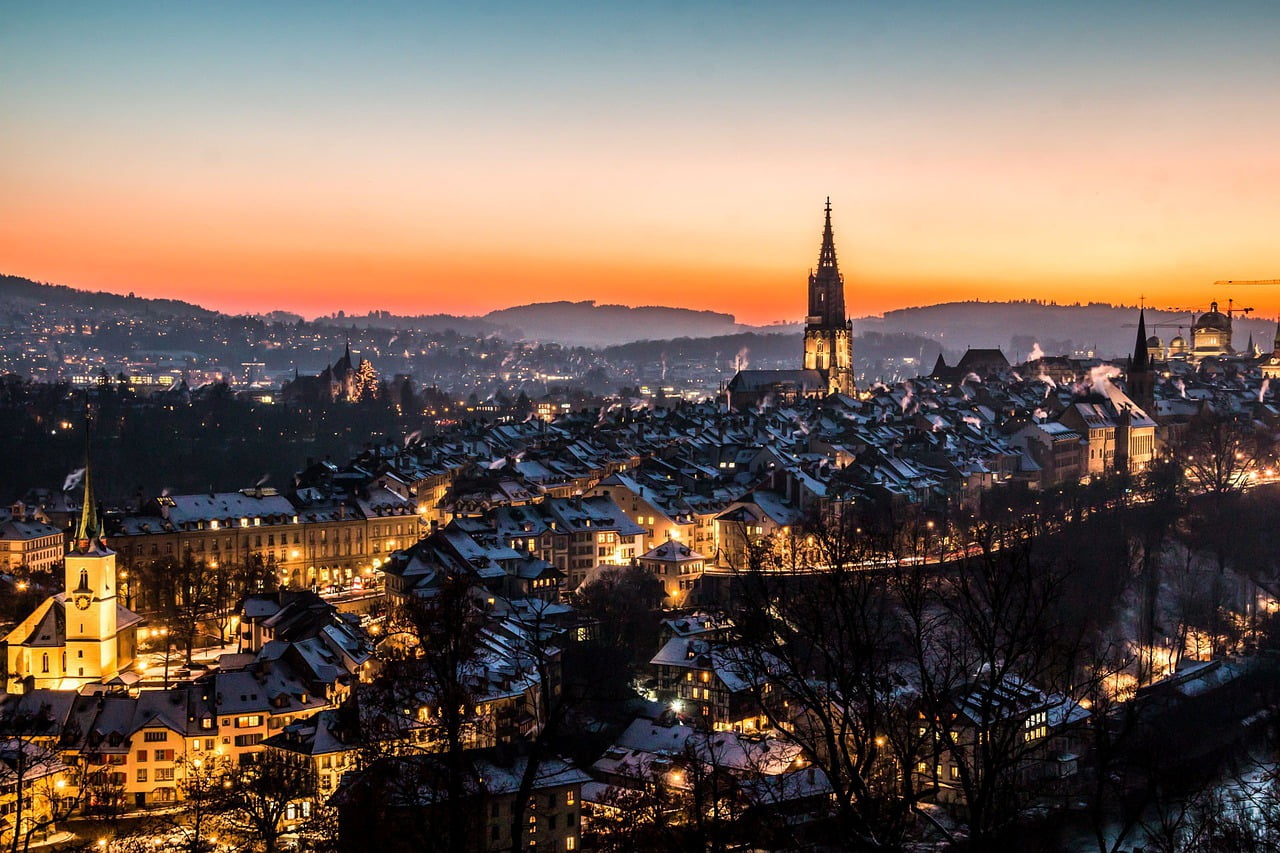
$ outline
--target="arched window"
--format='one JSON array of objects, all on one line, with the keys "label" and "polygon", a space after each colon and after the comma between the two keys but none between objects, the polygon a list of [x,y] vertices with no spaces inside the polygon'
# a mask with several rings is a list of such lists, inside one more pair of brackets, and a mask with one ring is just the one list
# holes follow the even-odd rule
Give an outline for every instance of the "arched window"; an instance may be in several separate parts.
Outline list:
[{"label": "arched window", "polygon": [[47,652],[42,654],[42,673],[49,673],[49,656]]},{"label": "arched window", "polygon": [[87,569],[82,568],[80,571],[80,588],[88,588],[88,574]]}]

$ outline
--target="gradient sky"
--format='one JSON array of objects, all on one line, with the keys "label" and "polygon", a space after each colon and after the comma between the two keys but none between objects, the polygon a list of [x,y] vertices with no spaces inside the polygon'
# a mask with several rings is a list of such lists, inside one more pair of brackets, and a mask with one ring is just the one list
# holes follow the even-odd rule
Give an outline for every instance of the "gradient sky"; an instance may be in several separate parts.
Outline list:
[{"label": "gradient sky", "polygon": [[7,3],[0,29],[0,271],[92,289],[181,297],[223,310],[477,312],[533,301],[579,299],[720,309],[751,323],[801,317],[807,269],[816,261],[823,199],[830,194],[851,315],[962,298],[1055,298],[1194,307],[1233,295],[1267,314],[1280,313],[1280,287],[1214,288],[1213,280],[1280,278],[1280,5],[1272,3],[378,3]]}]

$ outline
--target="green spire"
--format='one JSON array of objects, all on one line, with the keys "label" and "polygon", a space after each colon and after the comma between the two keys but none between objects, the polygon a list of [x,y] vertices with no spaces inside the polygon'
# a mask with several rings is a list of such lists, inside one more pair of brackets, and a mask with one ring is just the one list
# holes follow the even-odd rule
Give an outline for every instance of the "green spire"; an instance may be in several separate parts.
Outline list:
[{"label": "green spire", "polygon": [[88,551],[95,542],[100,542],[103,530],[100,518],[98,514],[91,483],[91,475],[89,461],[86,454],[84,474],[84,488],[82,512],[75,534],[74,540],[78,549]]}]

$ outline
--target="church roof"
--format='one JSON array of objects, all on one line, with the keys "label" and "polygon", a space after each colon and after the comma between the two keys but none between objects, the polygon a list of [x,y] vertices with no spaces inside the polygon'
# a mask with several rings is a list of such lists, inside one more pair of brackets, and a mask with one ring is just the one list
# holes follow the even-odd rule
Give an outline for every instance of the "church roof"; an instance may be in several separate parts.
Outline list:
[{"label": "church roof", "polygon": [[55,648],[65,644],[65,612],[63,606],[55,606],[55,597],[49,597],[43,602],[5,637],[5,643],[11,646],[23,646]]},{"label": "church roof", "polygon": [[778,386],[791,386],[802,391],[817,391],[826,389],[827,384],[821,373],[816,370],[749,370],[739,371],[730,382],[728,390],[732,392],[766,391]]},{"label": "church roof", "polygon": [[[66,645],[66,593],[59,593],[45,599],[35,610],[4,638],[7,644],[35,647],[61,647]],[[142,616],[117,603],[117,633],[146,621]]]},{"label": "church roof", "polygon": [[1007,369],[1011,366],[1000,348],[968,348],[956,366],[956,370],[962,371],[995,370]]}]

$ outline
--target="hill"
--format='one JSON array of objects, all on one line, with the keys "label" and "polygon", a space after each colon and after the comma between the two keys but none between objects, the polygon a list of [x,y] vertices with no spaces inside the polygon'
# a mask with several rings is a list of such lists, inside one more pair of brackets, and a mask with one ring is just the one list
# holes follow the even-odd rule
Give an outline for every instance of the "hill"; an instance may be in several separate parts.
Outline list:
[{"label": "hill", "polygon": [[180,317],[208,317],[219,313],[191,303],[170,299],[157,299],[138,297],[131,293],[124,295],[102,291],[88,291],[61,285],[39,282],[13,275],[0,275],[0,300],[7,310],[30,310],[50,305],[125,313],[152,314]]},{"label": "hill", "polygon": [[[796,335],[799,326],[755,327],[741,324],[729,313],[660,306],[632,307],[588,301],[560,301],[510,307],[474,317],[445,314],[399,315],[381,310],[355,316],[339,311],[316,321],[327,327],[412,331],[432,337],[450,332],[465,336],[491,336],[599,348],[642,342],[721,338],[746,334],[765,335],[770,339],[750,342],[764,354],[782,346],[775,336]],[[1102,357],[1127,356],[1133,345],[1137,308],[1104,303],[1064,304],[1037,301],[989,302],[974,300],[900,309],[855,320],[855,330],[861,339],[874,332],[889,340],[900,334],[927,339],[949,354],[961,353],[968,347],[999,347],[1014,361],[1026,359],[1037,345],[1047,354],[1095,353]],[[136,317],[173,317],[203,323],[244,323],[248,318],[225,315],[189,302],[83,290],[0,274],[0,315],[10,327],[22,327],[31,315],[48,308]],[[1149,309],[1147,317],[1150,332],[1167,341],[1179,332],[1189,336],[1190,315]],[[1234,345],[1242,349],[1250,335],[1268,350],[1276,330],[1274,322],[1236,317]],[[296,315],[275,311],[255,318],[263,322],[294,322]],[[699,349],[713,353],[736,347],[728,338]],[[899,339],[894,346],[912,348],[924,358],[925,348]]]},{"label": "hill", "polygon": [[662,340],[678,338],[702,338],[751,331],[750,327],[738,324],[732,315],[718,312],[656,306],[636,307],[597,304],[593,301],[574,302],[562,301],[525,305],[491,312],[482,319],[504,327],[518,329],[524,338],[596,347],[641,340]]},{"label": "hill", "polygon": [[[1121,306],[1104,303],[1062,304],[1029,300],[1018,302],[965,301],[902,309],[855,321],[855,331],[906,332],[928,336],[950,352],[962,352],[969,347],[1000,347],[1013,362],[1027,359],[1037,344],[1045,354],[1053,355],[1092,352],[1103,358],[1126,356],[1133,351],[1138,313],[1137,306]],[[1190,314],[1147,309],[1148,334],[1160,337],[1166,343],[1180,332],[1189,339],[1191,320]],[[1236,316],[1232,343],[1239,349],[1244,347],[1251,333],[1265,351],[1269,350],[1276,330],[1275,322]]]}]

